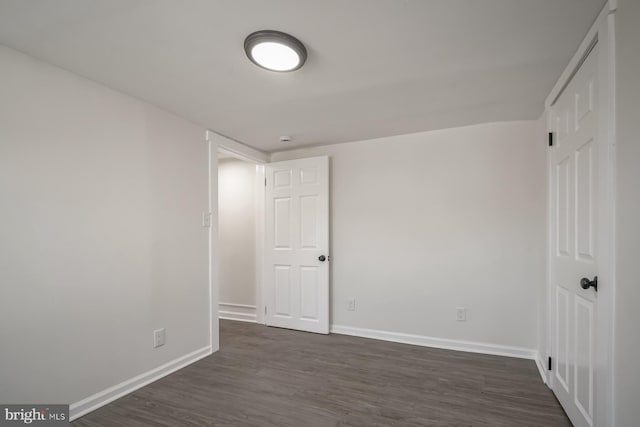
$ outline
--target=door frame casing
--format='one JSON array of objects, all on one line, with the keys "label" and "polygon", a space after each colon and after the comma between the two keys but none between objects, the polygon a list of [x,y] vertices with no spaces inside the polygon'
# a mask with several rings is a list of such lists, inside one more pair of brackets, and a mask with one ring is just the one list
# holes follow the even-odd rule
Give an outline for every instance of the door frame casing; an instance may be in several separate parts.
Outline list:
[{"label": "door frame casing", "polygon": [[[595,356],[596,360],[595,413],[594,426],[614,426],[613,365],[613,317],[615,290],[614,252],[615,244],[615,69],[615,1],[609,1],[597,18],[558,81],[546,99],[545,106],[545,115],[548,133],[555,131],[551,120],[555,103],[595,45],[598,56],[598,101],[597,105],[598,123],[598,176],[597,239],[598,279],[599,283],[598,294]],[[552,168],[550,150],[547,159],[547,273],[546,314],[547,318],[546,339],[546,357],[554,355],[555,317],[554,278],[552,259],[554,249],[552,232],[553,208]],[[552,370],[547,372],[547,384],[551,389],[554,384],[554,375]]]}]

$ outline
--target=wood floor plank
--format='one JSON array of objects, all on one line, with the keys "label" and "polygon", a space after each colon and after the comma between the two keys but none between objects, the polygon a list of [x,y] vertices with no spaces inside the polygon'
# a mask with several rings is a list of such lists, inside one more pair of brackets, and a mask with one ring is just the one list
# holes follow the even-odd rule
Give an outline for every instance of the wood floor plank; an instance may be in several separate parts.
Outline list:
[{"label": "wood floor plank", "polygon": [[339,335],[320,335],[230,321],[220,321],[221,350],[216,353],[89,414],[73,422],[75,427],[118,426],[196,426],[317,427],[433,426],[550,427],[571,425],[552,393],[542,382],[534,361],[413,346]]}]

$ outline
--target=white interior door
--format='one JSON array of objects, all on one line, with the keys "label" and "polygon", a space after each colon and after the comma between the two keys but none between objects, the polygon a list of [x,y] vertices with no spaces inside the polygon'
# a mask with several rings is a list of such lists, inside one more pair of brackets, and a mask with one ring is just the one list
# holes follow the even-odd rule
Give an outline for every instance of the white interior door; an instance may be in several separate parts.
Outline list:
[{"label": "white interior door", "polygon": [[[597,46],[591,52],[556,102],[552,111],[552,124],[555,140],[550,155],[552,249],[551,266],[552,305],[554,309],[553,330],[553,375],[552,388],[574,425],[578,427],[593,425],[595,404],[596,368],[596,335],[597,292],[594,287],[588,286],[598,273],[597,247],[598,161],[597,66]],[[583,282],[585,289],[580,285],[583,278],[588,279]]]},{"label": "white interior door", "polygon": [[278,162],[266,165],[266,205],[264,298],[266,311],[264,320],[267,325],[325,334],[329,333],[329,203],[329,157],[315,157],[306,159]]}]

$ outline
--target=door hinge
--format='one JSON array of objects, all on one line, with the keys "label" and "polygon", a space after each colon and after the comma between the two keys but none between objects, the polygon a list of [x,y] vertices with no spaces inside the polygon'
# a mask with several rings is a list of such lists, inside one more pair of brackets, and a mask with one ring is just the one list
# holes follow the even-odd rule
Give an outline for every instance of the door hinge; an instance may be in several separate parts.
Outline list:
[{"label": "door hinge", "polygon": [[265,317],[267,314],[267,308],[265,305],[264,310]]},{"label": "door hinge", "polygon": [[552,369],[552,358],[550,357],[548,357],[548,370],[551,371]]},{"label": "door hinge", "polygon": [[553,145],[553,132],[549,132],[548,135],[548,146],[552,147]]},{"label": "door hinge", "polygon": [[267,185],[267,181],[266,176],[264,182],[265,188]]}]

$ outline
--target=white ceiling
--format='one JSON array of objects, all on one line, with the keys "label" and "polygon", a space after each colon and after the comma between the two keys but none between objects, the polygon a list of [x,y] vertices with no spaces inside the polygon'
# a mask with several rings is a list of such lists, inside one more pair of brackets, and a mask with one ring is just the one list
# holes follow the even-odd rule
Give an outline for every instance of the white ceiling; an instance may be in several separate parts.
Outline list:
[{"label": "white ceiling", "polygon": [[[157,0],[0,0],[0,43],[19,50],[162,107],[207,128],[263,151],[275,151],[303,145],[335,143],[485,122],[539,118],[545,98],[606,0]],[[270,73],[255,66],[244,56],[243,40],[250,33],[264,28],[288,32],[304,42],[309,53],[306,65],[295,73]],[[292,135],[293,141],[285,144],[278,140],[280,135]]]}]

